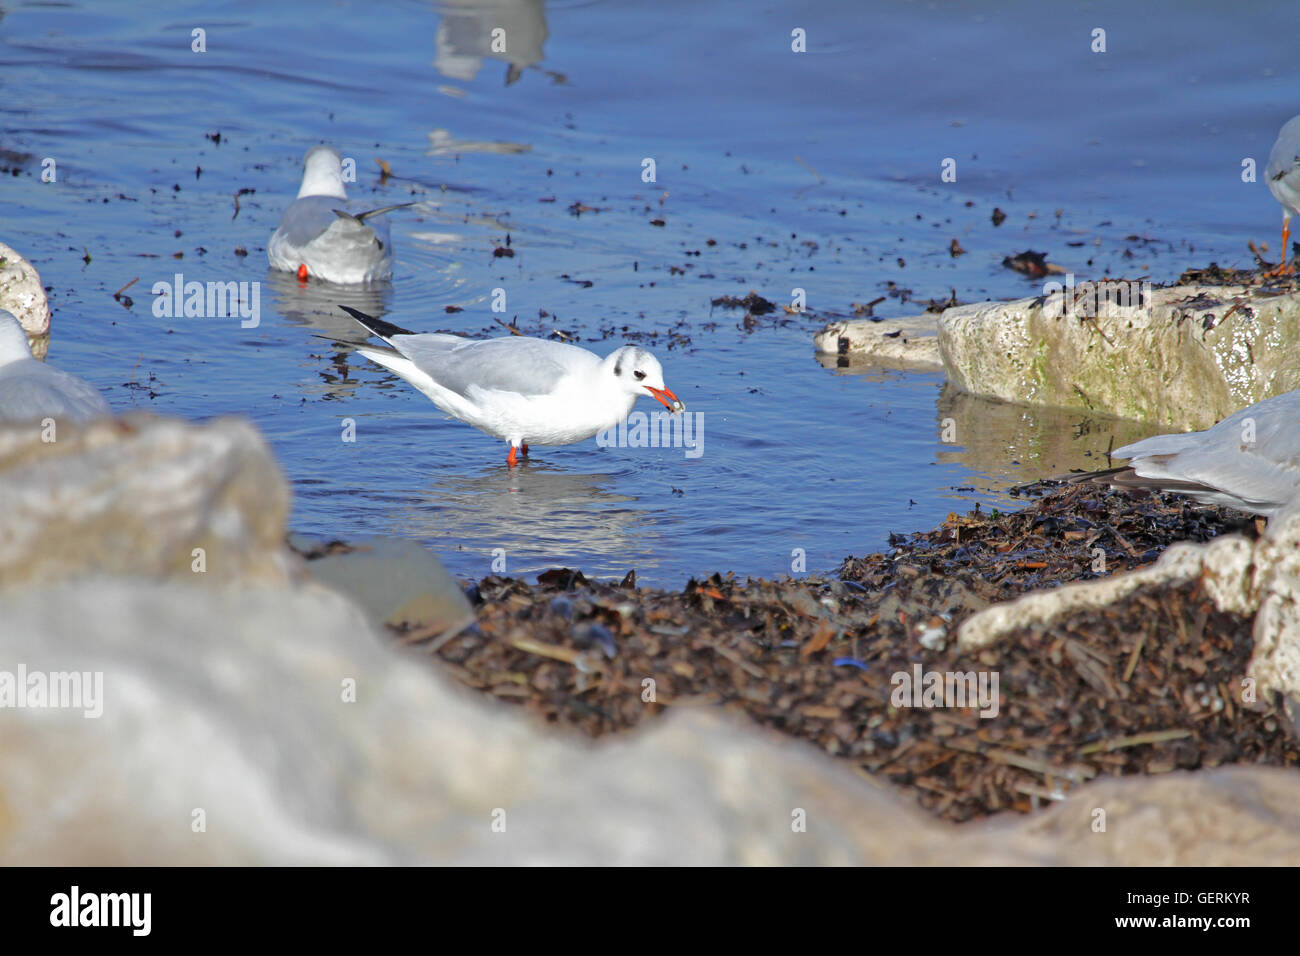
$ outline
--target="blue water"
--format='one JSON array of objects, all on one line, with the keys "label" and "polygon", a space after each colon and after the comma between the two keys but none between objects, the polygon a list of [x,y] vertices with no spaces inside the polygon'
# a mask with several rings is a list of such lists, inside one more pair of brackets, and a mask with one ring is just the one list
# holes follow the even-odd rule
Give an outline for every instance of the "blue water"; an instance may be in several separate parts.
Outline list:
[{"label": "blue water", "polygon": [[[1037,295],[1039,286],[1000,267],[1003,256],[1036,248],[1083,279],[1109,274],[1169,281],[1190,265],[1251,265],[1248,240],[1278,245],[1279,210],[1262,183],[1242,183],[1242,159],[1263,161],[1280,124],[1300,109],[1299,12],[1294,4],[962,3],[546,3],[333,3],[148,3],[5,4],[0,25],[0,169],[0,236],[40,269],[56,314],[49,359],[101,385],[113,406],[191,418],[244,415],[262,428],[295,491],[294,529],[319,534],[384,533],[419,538],[465,577],[486,574],[499,547],[512,574],[560,564],[667,585],[716,570],[766,575],[790,572],[792,551],[803,548],[810,572],[885,545],[888,532],[924,529],[976,500],[1000,504],[1006,484],[1092,463],[1118,425],[1078,415],[957,403],[958,446],[942,444],[938,424],[954,407],[937,374],[843,370],[816,361],[810,335],[827,317],[902,288],[916,301]],[[603,354],[630,335],[661,357],[669,386],[705,421],[704,455],[689,460],[681,449],[546,448],[512,473],[501,444],[443,416],[415,391],[329,339],[348,328],[333,303],[349,302],[411,329],[499,333],[498,317],[539,335],[558,329]],[[397,262],[391,285],[359,294],[268,273],[264,245],[299,182],[302,153],[326,140],[357,161],[352,196],[419,205],[391,215]],[[261,282],[261,322],[154,316],[149,290],[180,272],[188,280]],[[752,290],[785,305],[801,287],[814,314],[765,316],[752,331],[710,300]],[[914,315],[924,307],[895,296],[876,306],[876,315]],[[506,29],[507,53],[490,52],[490,31]],[[1093,28],[1106,30],[1106,53],[1090,52]],[[793,29],[806,30],[807,53],[791,52]],[[643,159],[655,159],[658,182],[642,182]],[[43,159],[55,159],[56,183],[41,182]],[[504,316],[489,309],[496,288],[508,297]],[[135,278],[129,308],[111,295]],[[192,51],[193,29],[206,30],[206,53]],[[341,441],[345,418],[356,422],[356,442]],[[939,180],[950,157],[957,181]],[[492,256],[508,239],[514,258]]]}]

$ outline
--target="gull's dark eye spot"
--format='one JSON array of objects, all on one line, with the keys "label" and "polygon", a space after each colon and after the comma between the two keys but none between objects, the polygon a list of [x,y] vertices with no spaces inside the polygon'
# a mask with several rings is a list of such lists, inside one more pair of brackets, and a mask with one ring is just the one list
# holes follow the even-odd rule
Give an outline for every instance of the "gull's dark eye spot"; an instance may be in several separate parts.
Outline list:
[{"label": "gull's dark eye spot", "polygon": [[634,373],[634,377],[639,381],[643,380],[647,376],[644,372],[637,369]]}]

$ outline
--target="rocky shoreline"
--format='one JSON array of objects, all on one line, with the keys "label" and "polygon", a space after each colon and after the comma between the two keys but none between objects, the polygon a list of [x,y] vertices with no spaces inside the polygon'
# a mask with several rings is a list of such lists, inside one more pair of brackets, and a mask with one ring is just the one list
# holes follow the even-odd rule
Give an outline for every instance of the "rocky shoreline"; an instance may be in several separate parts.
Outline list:
[{"label": "rocky shoreline", "polygon": [[[838,579],[746,580],[716,575],[673,592],[587,579],[579,572],[555,568],[536,583],[490,576],[472,587],[478,624],[447,639],[420,640],[461,683],[495,699],[520,704],[537,718],[597,737],[627,729],[687,702],[713,704],[800,739],[901,791],[941,818],[959,822],[1008,811],[1028,812],[1095,778],[1244,764],[1293,767],[1300,755],[1286,716],[1270,706],[1243,707],[1239,691],[1253,648],[1250,616],[1219,611],[1197,583],[1141,590],[1114,604],[1047,626],[1021,628],[983,650],[963,651],[951,637],[976,610],[1030,591],[1104,576],[1148,564],[1173,540],[1211,540],[1222,533],[1258,534],[1254,523],[1223,509],[1199,509],[1163,496],[1134,499],[1109,491],[1074,486],[1050,492],[1017,514],[953,516],[939,529],[897,540],[893,551],[845,561]],[[998,673],[1001,710],[982,716],[978,707],[897,706],[895,686],[918,668],[927,673]],[[1109,565],[1099,574],[1092,547],[1101,540]]]}]

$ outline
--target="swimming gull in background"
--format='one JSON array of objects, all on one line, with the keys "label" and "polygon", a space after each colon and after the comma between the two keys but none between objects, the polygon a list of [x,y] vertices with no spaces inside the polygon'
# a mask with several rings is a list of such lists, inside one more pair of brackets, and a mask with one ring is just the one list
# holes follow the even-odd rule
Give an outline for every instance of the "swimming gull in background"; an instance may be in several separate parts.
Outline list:
[{"label": "swimming gull in background", "polygon": [[39,422],[46,418],[62,421],[81,422],[113,415],[111,409],[94,386],[80,378],[33,358],[25,331],[16,317],[0,308],[0,422],[15,423]]},{"label": "swimming gull in background", "polygon": [[1276,199],[1283,207],[1282,251],[1277,272],[1284,273],[1291,271],[1287,261],[1289,253],[1290,219],[1292,215],[1300,215],[1300,115],[1296,115],[1284,125],[1270,153],[1265,173],[1268,187]]},{"label": "swimming gull in background", "polygon": [[1129,459],[1129,466],[1067,477],[1069,482],[1100,481],[1117,488],[1150,488],[1184,494],[1204,504],[1225,506],[1271,518],[1296,495],[1300,485],[1300,389],[1258,402],[1235,413],[1205,431],[1154,436],[1115,450],[1111,457]]},{"label": "swimming gull in background", "polygon": [[583,348],[549,340],[521,336],[476,340],[448,334],[416,334],[346,306],[339,307],[391,348],[360,346],[356,352],[389,369],[423,393],[442,411],[490,435],[510,442],[507,465],[516,466],[519,451],[526,456],[530,445],[562,445],[580,442],[625,421],[639,396],[649,395],[673,412],[683,412],[686,406],[665,386],[661,365],[650,352],[635,346],[622,346],[603,358]]},{"label": "swimming gull in background", "polygon": [[348,201],[342,175],[342,157],[332,146],[320,145],[309,150],[304,159],[304,174],[297,198],[285,211],[267,247],[268,260],[274,269],[297,273],[299,280],[313,277],[336,283],[352,284],[392,278],[393,253],[388,224],[384,220],[370,221],[375,217],[413,203],[401,203],[364,211]]}]

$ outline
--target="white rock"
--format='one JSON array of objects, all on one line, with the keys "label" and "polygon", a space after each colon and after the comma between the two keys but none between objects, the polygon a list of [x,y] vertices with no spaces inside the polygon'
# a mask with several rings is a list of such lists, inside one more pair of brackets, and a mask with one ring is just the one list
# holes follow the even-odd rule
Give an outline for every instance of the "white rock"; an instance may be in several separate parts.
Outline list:
[{"label": "white rock", "polygon": [[949,308],[940,316],[938,339],[950,383],[963,391],[1020,403],[1091,409],[1172,428],[1203,429],[1246,405],[1300,387],[1296,342],[1300,342],[1300,294],[1267,295],[1244,287],[1181,287],[1137,290],[1128,295],[1136,305],[1108,303],[1092,317],[1081,307],[1068,314],[1063,293],[1008,302],[982,303]]},{"label": "white rock", "polygon": [[34,356],[42,359],[46,353],[52,315],[38,271],[14,249],[0,241],[0,308],[10,312],[17,318],[32,341]]},{"label": "white rock", "polygon": [[210,582],[255,577],[276,582],[285,580],[293,563],[284,547],[284,527],[289,505],[287,486],[259,433],[248,423],[230,418],[202,426],[139,415],[124,419],[98,421],[77,429],[59,426],[55,442],[46,443],[37,428],[0,427],[0,587],[102,572],[143,577],[204,575]]},{"label": "white rock", "polygon": [[[371,613],[375,622],[418,628],[432,635],[467,626],[475,620],[475,615],[460,585],[446,570],[437,558],[414,541],[402,538],[365,536],[348,539],[349,551],[314,558],[306,563],[306,572],[314,579],[347,595]],[[301,549],[303,542],[299,538],[294,545]]]},{"label": "white rock", "polygon": [[851,364],[868,362],[925,369],[941,369],[943,365],[937,335],[937,316],[929,313],[914,317],[875,320],[871,319],[840,320],[828,324],[814,336],[814,346],[818,353],[842,357]]}]

